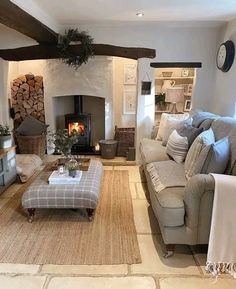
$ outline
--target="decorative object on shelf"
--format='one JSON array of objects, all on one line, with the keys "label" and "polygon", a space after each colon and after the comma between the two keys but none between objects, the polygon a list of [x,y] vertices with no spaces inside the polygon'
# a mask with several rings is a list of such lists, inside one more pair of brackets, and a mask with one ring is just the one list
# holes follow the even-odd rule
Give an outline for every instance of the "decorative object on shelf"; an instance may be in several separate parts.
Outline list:
[{"label": "decorative object on shelf", "polygon": [[181,76],[184,77],[188,77],[189,75],[189,70],[185,68],[183,68],[181,72]]},{"label": "decorative object on shelf", "polygon": [[223,72],[228,72],[231,67],[233,63],[235,54],[235,47],[233,41],[229,40],[221,44],[218,50],[216,60],[217,68]]},{"label": "decorative object on shelf", "polygon": [[178,113],[178,111],[176,105],[178,103],[180,103],[184,101],[184,91],[183,87],[179,87],[175,86],[177,87],[172,87],[168,88],[166,92],[166,96],[165,101],[167,102],[171,102],[173,105],[171,110],[170,113]]},{"label": "decorative object on shelf", "polygon": [[191,100],[187,100],[189,99],[185,100],[184,109],[184,111],[190,111],[192,107],[192,105]]},{"label": "decorative object on shelf", "polygon": [[175,85],[175,81],[173,80],[164,80],[163,82],[162,89],[162,93],[166,93],[167,89],[174,86]]},{"label": "decorative object on shelf", "polygon": [[136,112],[136,91],[124,91],[123,94],[123,114],[135,114]]},{"label": "decorative object on shelf", "polygon": [[190,84],[188,86],[188,94],[192,94],[193,86],[194,85]]},{"label": "decorative object on shelf", "polygon": [[69,173],[69,177],[70,176],[74,178],[76,175],[77,171],[79,168],[79,164],[75,159],[71,159],[66,163],[66,167]]},{"label": "decorative object on shelf", "polygon": [[125,64],[124,67],[124,84],[126,85],[133,84],[133,85],[137,83],[137,65],[135,64]]},{"label": "decorative object on shelf", "polygon": [[163,77],[171,77],[173,73],[172,71],[163,71],[162,74]]},{"label": "decorative object on shelf", "polygon": [[[68,65],[74,67],[72,68],[78,69],[83,63],[87,63],[89,59],[89,58],[93,57],[94,54],[92,45],[93,43],[93,38],[85,31],[79,32],[78,29],[68,29],[65,33],[64,35],[60,35],[59,37],[58,46],[61,56],[62,60]],[[77,44],[80,43],[81,45],[81,50],[80,55],[75,55],[74,53],[70,51],[70,45],[73,44]]]},{"label": "decorative object on shelf", "polygon": [[0,149],[10,148],[12,145],[12,139],[10,129],[8,125],[0,125]]},{"label": "decorative object on shelf", "polygon": [[50,132],[48,142],[49,140],[49,149],[55,149],[64,156],[67,157],[70,155],[72,146],[78,142],[78,137],[79,135],[77,131],[76,130],[72,130],[70,134],[69,133],[67,129],[62,129],[64,130],[58,130],[54,133],[51,133]]},{"label": "decorative object on shelf", "polygon": [[157,106],[157,110],[164,110],[166,109],[166,105],[165,98],[166,94],[165,93],[161,93],[156,95],[155,96],[155,105]]}]

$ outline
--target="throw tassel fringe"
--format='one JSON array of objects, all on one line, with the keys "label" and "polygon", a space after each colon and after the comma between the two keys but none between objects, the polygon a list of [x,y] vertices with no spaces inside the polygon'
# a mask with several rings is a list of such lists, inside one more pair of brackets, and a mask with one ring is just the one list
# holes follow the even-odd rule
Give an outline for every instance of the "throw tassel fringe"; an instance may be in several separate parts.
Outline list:
[{"label": "throw tassel fringe", "polygon": [[159,177],[156,171],[156,169],[154,165],[152,164],[148,164],[147,167],[147,171],[149,172],[151,180],[154,186],[155,191],[158,193],[164,189],[165,189],[165,187],[161,182]]},{"label": "throw tassel fringe", "polygon": [[236,263],[219,263],[207,262],[205,267],[206,271],[210,273],[215,277],[217,278],[221,273],[227,273],[233,276],[233,278],[236,278]]}]

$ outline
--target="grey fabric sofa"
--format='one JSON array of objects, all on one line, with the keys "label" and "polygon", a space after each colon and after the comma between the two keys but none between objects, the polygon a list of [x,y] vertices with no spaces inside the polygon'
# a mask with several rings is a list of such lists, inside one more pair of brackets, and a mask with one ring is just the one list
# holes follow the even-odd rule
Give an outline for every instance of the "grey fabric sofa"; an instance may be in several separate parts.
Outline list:
[{"label": "grey fabric sofa", "polygon": [[[178,175],[179,178],[185,177],[184,170],[184,164],[178,164],[169,166],[167,162],[171,162],[160,141],[149,139],[143,139],[140,145],[140,149],[143,163],[143,167],[147,181],[151,204],[155,215],[158,221],[163,239],[166,246],[166,257],[173,254],[175,244],[187,244],[192,245],[208,243],[210,229],[214,189],[214,180],[211,175],[201,174],[195,175],[188,180],[185,178],[185,185],[167,188],[157,193],[153,184],[150,174],[147,169],[148,163],[153,163],[156,169],[163,167],[163,161],[167,169],[161,171],[161,175],[174,176]],[[236,174],[236,120],[229,117],[221,117],[211,122],[211,127],[215,135],[216,141],[228,135],[230,142],[230,160],[225,174]],[[208,127],[210,123],[208,120]]]}]

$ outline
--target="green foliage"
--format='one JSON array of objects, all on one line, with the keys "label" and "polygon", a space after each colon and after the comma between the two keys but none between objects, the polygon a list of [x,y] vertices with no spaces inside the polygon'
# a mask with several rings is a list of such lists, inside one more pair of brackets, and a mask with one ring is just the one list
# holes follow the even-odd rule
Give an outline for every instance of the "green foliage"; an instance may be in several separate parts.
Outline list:
[{"label": "green foliage", "polygon": [[155,95],[155,104],[158,105],[158,104],[161,105],[165,105],[166,104],[165,99],[165,93],[162,93]]},{"label": "green foliage", "polygon": [[79,169],[79,163],[75,160],[73,159],[71,160],[66,163],[66,167],[68,171],[74,171]]},{"label": "green foliage", "polygon": [[[93,48],[92,46],[93,42],[93,38],[85,31],[79,32],[78,29],[68,29],[63,36],[60,36],[60,40],[58,46],[63,62],[64,62],[68,65],[73,67],[77,70],[83,63],[87,63],[88,59],[93,56]],[[76,55],[72,52],[70,50],[70,44],[77,43],[75,42],[79,42],[81,44],[81,48],[80,55]]]},{"label": "green foliage", "polygon": [[69,136],[69,134],[67,129],[62,129],[64,130],[58,130],[54,133],[50,133],[49,136],[49,148],[51,149],[55,148],[61,153],[65,156],[69,156],[70,155],[72,146],[78,142],[78,138],[79,134],[74,129]]},{"label": "green foliage", "polygon": [[10,129],[8,125],[0,125],[0,136],[4,136],[11,135]]}]

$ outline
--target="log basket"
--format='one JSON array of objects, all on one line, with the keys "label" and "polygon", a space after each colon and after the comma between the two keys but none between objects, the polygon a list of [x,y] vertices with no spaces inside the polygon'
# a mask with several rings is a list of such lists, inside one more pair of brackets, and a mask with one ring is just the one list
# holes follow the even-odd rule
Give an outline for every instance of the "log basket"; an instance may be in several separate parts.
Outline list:
[{"label": "log basket", "polygon": [[115,127],[115,135],[114,139],[118,141],[117,152],[117,156],[122,156],[126,157],[129,147],[134,147],[135,132],[135,128],[132,127],[128,128],[118,128],[116,125]]},{"label": "log basket", "polygon": [[44,134],[36,136],[26,136],[15,133],[14,136],[17,147],[17,152],[21,154],[35,154],[39,156],[42,160],[44,158],[46,146],[46,135]]}]

